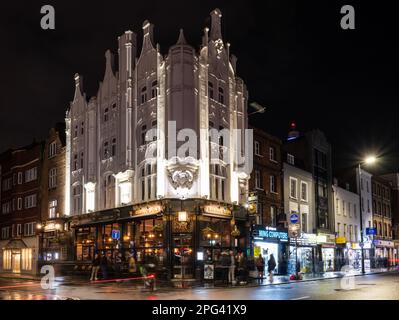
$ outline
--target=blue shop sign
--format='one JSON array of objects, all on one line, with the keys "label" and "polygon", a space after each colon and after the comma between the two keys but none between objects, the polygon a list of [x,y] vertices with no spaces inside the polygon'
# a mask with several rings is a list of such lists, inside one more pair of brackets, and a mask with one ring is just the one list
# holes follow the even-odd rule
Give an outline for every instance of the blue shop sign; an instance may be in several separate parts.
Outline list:
[{"label": "blue shop sign", "polygon": [[288,240],[288,233],[287,229],[277,229],[272,227],[258,226],[254,226],[253,231],[253,235],[255,239],[266,241],[283,241],[287,242]]},{"label": "blue shop sign", "polygon": [[112,239],[117,240],[121,239],[120,238],[120,230],[115,229],[113,230],[112,231]]},{"label": "blue shop sign", "polygon": [[377,229],[375,228],[366,228],[366,235],[376,235],[377,233]]}]

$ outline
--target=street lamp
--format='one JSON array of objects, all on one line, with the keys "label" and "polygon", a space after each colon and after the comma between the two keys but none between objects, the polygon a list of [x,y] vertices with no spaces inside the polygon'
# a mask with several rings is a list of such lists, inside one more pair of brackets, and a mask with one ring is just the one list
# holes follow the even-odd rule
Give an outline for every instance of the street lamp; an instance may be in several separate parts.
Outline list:
[{"label": "street lamp", "polygon": [[358,164],[358,172],[359,176],[358,183],[359,196],[360,206],[360,223],[361,243],[361,262],[362,274],[365,274],[364,255],[364,246],[363,225],[363,208],[361,192],[361,166],[363,162],[366,165],[370,165],[374,164],[377,160],[377,158],[373,155],[368,155],[363,161]]},{"label": "street lamp", "polygon": [[256,110],[256,111],[249,113],[248,116],[258,113],[264,113],[266,109],[267,108],[261,105],[256,102],[252,102],[251,104],[250,102],[250,106],[254,109]]}]

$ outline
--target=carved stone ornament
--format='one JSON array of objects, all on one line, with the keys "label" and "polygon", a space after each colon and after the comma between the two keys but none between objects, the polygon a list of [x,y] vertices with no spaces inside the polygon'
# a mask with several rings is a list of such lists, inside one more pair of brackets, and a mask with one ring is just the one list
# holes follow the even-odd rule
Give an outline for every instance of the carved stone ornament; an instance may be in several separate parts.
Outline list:
[{"label": "carved stone ornament", "polygon": [[175,159],[167,166],[168,176],[170,182],[175,189],[180,188],[184,188],[191,189],[193,183],[197,176],[198,170],[198,166],[195,159],[189,157],[182,160],[180,159]]}]

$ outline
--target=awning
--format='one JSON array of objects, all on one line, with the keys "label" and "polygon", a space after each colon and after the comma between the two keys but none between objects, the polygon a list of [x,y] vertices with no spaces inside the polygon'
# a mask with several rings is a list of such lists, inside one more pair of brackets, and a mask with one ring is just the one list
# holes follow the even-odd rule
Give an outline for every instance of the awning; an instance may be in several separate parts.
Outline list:
[{"label": "awning", "polygon": [[19,239],[12,239],[14,240],[10,240],[4,248],[5,249],[20,249],[27,248],[27,246],[23,240]]}]

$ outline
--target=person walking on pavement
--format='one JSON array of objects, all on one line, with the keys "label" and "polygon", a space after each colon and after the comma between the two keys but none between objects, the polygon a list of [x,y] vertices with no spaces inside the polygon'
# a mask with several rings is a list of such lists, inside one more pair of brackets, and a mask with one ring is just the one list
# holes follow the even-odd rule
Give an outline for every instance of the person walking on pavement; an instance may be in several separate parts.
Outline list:
[{"label": "person walking on pavement", "polygon": [[273,272],[276,267],[276,262],[273,253],[271,253],[268,261],[268,265],[269,281],[272,282],[273,282]]},{"label": "person walking on pavement", "polygon": [[256,260],[256,265],[258,273],[258,282],[259,280],[262,284],[263,282],[264,275],[265,261],[261,254],[259,254],[258,258]]},{"label": "person walking on pavement", "polygon": [[234,253],[233,251],[230,251],[230,261],[228,277],[228,282],[232,284],[234,284],[235,280],[235,275],[236,263]]},{"label": "person walking on pavement", "polygon": [[106,254],[104,253],[101,257],[100,261],[100,265],[102,276],[103,279],[107,279],[107,274],[108,260]]},{"label": "person walking on pavement", "polygon": [[121,275],[122,262],[122,258],[121,253],[117,252],[116,251],[115,260],[115,272],[117,277],[120,277]]},{"label": "person walking on pavement", "polygon": [[96,253],[94,258],[92,262],[92,270],[91,274],[90,281],[97,281],[98,279],[98,272],[100,268],[100,259],[101,259],[98,253]]},{"label": "person walking on pavement", "polygon": [[131,253],[129,256],[128,265],[129,263],[129,273],[136,273],[137,271],[136,262],[133,254]]}]

